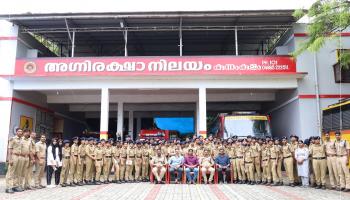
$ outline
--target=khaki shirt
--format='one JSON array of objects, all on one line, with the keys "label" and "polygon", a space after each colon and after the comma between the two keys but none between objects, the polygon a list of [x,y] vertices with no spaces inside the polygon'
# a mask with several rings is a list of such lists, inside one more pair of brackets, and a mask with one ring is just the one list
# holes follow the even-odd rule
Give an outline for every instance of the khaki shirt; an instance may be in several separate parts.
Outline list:
[{"label": "khaki shirt", "polygon": [[244,161],[247,162],[253,162],[253,156],[252,158],[253,152],[253,151],[251,147],[246,147],[244,153]]},{"label": "khaki shirt", "polygon": [[211,166],[215,163],[214,162],[211,156],[205,156],[207,157],[202,157],[200,160],[200,165],[201,165],[205,167]]},{"label": "khaki shirt", "polygon": [[236,153],[237,159],[239,157],[243,157],[244,155],[245,148],[241,145],[237,147],[236,149]]},{"label": "khaki shirt", "polygon": [[122,158],[126,159],[128,155],[128,150],[123,147],[124,148],[121,148],[119,152],[120,152],[119,156],[120,154],[120,158]]},{"label": "khaki shirt", "polygon": [[326,149],[324,144],[315,144],[310,147],[312,148],[309,148],[309,152],[312,156],[314,158],[325,158],[326,156]]},{"label": "khaki shirt", "polygon": [[142,148],[137,148],[136,147],[135,152],[137,158],[142,158],[143,151]]},{"label": "khaki shirt", "polygon": [[96,160],[99,160],[103,158],[104,152],[103,148],[101,147],[96,147],[94,151]]},{"label": "khaki shirt", "polygon": [[204,147],[200,147],[197,149],[196,156],[200,158],[204,156]]},{"label": "khaki shirt", "polygon": [[32,153],[32,147],[30,138],[27,138],[23,137],[22,142],[21,150],[21,154],[27,156]]},{"label": "khaki shirt", "polygon": [[127,157],[130,158],[135,158],[136,152],[137,151],[133,148],[130,148],[127,152]]},{"label": "khaki shirt", "polygon": [[341,141],[335,141],[335,144],[337,156],[343,156],[347,155],[347,150],[349,150],[350,149],[350,145],[349,145],[348,141],[344,140],[339,140]]},{"label": "khaki shirt", "polygon": [[142,150],[142,154],[144,155],[142,155],[144,159],[145,159],[149,158],[152,152],[150,151],[153,151],[149,148],[144,147]]},{"label": "khaki shirt", "polygon": [[279,157],[280,151],[279,146],[277,145],[271,145],[273,146],[269,147],[269,150],[270,158],[275,159]]},{"label": "khaki shirt", "polygon": [[46,143],[43,143],[40,141],[36,143],[36,154],[39,159],[45,159],[46,157]]},{"label": "khaki shirt", "polygon": [[165,165],[166,163],[166,158],[163,156],[160,157],[156,156],[152,158],[152,164],[155,165],[159,165],[160,164]]},{"label": "khaki shirt", "polygon": [[70,157],[71,155],[71,148],[69,147],[63,147],[62,150],[62,155],[63,159],[66,157]]},{"label": "khaki shirt", "polygon": [[282,146],[282,154],[284,158],[289,157],[293,156],[292,155],[293,149],[292,151],[292,147],[288,142],[287,144]]},{"label": "khaki shirt", "polygon": [[85,157],[86,153],[86,149],[85,151],[86,145],[82,144],[80,145],[79,145],[78,149],[78,153],[81,157]]},{"label": "khaki shirt", "polygon": [[13,137],[9,140],[9,142],[8,149],[12,149],[12,153],[15,154],[21,154],[22,140],[20,137],[16,136],[15,136]]},{"label": "khaki shirt", "polygon": [[114,158],[119,158],[120,154],[120,149],[118,147],[114,146],[112,148],[112,153]]},{"label": "khaki shirt", "polygon": [[90,158],[94,158],[95,156],[95,151],[94,153],[95,146],[93,145],[89,145],[91,144],[87,145],[85,148],[86,151],[86,155],[90,157]]},{"label": "khaki shirt", "polygon": [[104,154],[105,152],[104,156],[108,156],[111,157],[113,153],[113,149],[110,147],[106,147],[104,150]]},{"label": "khaki shirt", "polygon": [[327,156],[335,156],[336,154],[336,152],[335,141],[329,140],[330,141],[325,141],[326,151]]},{"label": "khaki shirt", "polygon": [[79,152],[79,146],[77,144],[73,143],[73,145],[71,147],[71,155],[74,156],[78,156]]},{"label": "khaki shirt", "polygon": [[259,144],[257,143],[256,143],[253,145],[249,147],[252,149],[252,157],[259,157],[261,152],[261,148]]}]

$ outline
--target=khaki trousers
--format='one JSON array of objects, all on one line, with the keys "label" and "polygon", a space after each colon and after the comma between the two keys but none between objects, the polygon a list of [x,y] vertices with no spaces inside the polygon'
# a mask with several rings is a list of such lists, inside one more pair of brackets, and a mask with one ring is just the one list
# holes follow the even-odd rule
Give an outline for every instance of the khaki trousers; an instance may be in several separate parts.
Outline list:
[{"label": "khaki trousers", "polygon": [[78,161],[77,168],[77,181],[79,182],[83,182],[81,181],[86,180],[86,177],[84,177],[85,175],[84,171],[85,161],[86,163],[85,158],[81,158],[80,160],[81,162],[79,163]]},{"label": "khaki trousers", "polygon": [[125,170],[126,172],[126,158],[120,158],[120,180],[129,180],[125,177],[127,176]]},{"label": "khaki trousers", "polygon": [[103,176],[104,181],[109,181],[109,177],[111,170],[112,158],[109,158],[105,157],[103,165]]},{"label": "khaki trousers", "polygon": [[252,163],[245,163],[245,170],[247,174],[248,181],[254,181],[254,164]]},{"label": "khaki trousers", "polygon": [[114,180],[119,181],[120,181],[120,166],[119,162],[120,164],[120,159],[116,157],[117,158],[113,158],[113,162],[114,174]]},{"label": "khaki trousers", "polygon": [[166,168],[164,167],[158,167],[160,168],[156,167],[154,167],[153,166],[152,171],[157,181],[161,181],[163,178],[165,174],[166,170]]},{"label": "khaki trousers", "polygon": [[86,166],[85,177],[87,181],[92,181],[92,168],[94,164],[94,160],[89,157],[86,157],[85,160]]},{"label": "khaki trousers", "polygon": [[141,173],[142,163],[142,158],[136,158],[135,161],[135,180],[136,180],[140,181],[141,179],[141,175],[140,177]]},{"label": "khaki trousers", "polygon": [[293,158],[291,157],[287,157],[289,158],[285,158],[283,159],[285,170],[286,168],[286,173],[289,180],[289,183],[294,183],[294,176],[293,165],[294,167]]},{"label": "khaki trousers", "polygon": [[253,159],[254,165],[254,167],[256,174],[255,180],[257,181],[261,181],[261,160],[259,156],[258,157],[254,157]]},{"label": "khaki trousers", "polygon": [[78,172],[77,168],[78,164],[78,156],[73,156],[75,155],[71,156],[70,162],[69,177],[68,176],[69,182],[73,183],[71,182],[78,182]]},{"label": "khaki trousers", "polygon": [[272,178],[274,183],[276,183],[280,182],[281,179],[279,177],[277,171],[278,163],[276,159],[271,159],[270,162],[270,170],[272,174]]},{"label": "khaki trousers", "polygon": [[270,162],[268,161],[262,161],[262,171],[263,169],[262,176],[262,180],[265,181],[271,182],[271,173],[270,169],[271,171]]},{"label": "khaki trousers", "polygon": [[70,159],[68,158],[63,158],[62,161],[62,165],[60,177],[60,184],[66,184],[68,179],[70,166]]},{"label": "khaki trousers", "polygon": [[131,158],[127,159],[130,160],[129,163],[131,160],[131,164],[127,165],[126,164],[125,175],[125,180],[128,180],[133,181],[134,179],[133,175],[133,171],[135,164],[135,158]]},{"label": "khaki trousers", "polygon": [[210,183],[213,179],[215,173],[215,169],[212,167],[207,168],[203,167],[201,168],[202,174],[202,176],[205,183],[208,181],[207,175],[208,171],[210,175],[209,178]]},{"label": "khaki trousers", "polygon": [[149,170],[150,162],[148,157],[144,157],[142,160],[142,178],[144,179],[148,179],[149,177]]},{"label": "khaki trousers", "polygon": [[239,179],[239,180],[244,181],[246,180],[245,167],[243,158],[237,158],[236,161],[237,169],[238,169],[237,171]]},{"label": "khaki trousers", "polygon": [[46,166],[45,165],[45,160],[43,159],[39,159],[36,164],[36,168],[34,176],[35,182],[35,186],[38,186],[43,185],[41,183],[43,175],[44,175],[44,171]]},{"label": "khaki trousers", "polygon": [[236,158],[232,158],[234,159],[231,159],[231,169],[232,167],[231,171],[232,169],[233,179],[236,180],[237,180],[237,172],[238,170],[237,169]]},{"label": "khaki trousers", "polygon": [[329,176],[331,187],[334,187],[339,186],[339,178],[337,168],[337,157],[335,156],[328,156],[327,159],[327,165]]},{"label": "khaki trousers", "polygon": [[313,169],[315,176],[317,186],[318,185],[325,185],[326,183],[326,176],[327,164],[326,159],[319,160],[317,159],[313,159]]},{"label": "khaki trousers", "polygon": [[350,174],[349,169],[346,162],[347,156],[340,156],[342,157],[337,157],[337,164],[338,174],[340,178],[340,187],[343,188],[350,189]]},{"label": "khaki trousers", "polygon": [[99,159],[95,161],[95,169],[96,167],[95,176],[95,181],[101,181],[101,174],[103,162],[102,159]]}]

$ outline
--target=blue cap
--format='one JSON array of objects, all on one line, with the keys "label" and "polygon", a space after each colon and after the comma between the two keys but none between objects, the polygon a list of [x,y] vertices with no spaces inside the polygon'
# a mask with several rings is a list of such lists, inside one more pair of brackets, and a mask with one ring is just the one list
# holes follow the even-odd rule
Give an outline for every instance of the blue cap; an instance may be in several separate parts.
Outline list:
[{"label": "blue cap", "polygon": [[64,140],[63,143],[66,144],[71,142],[68,140]]},{"label": "blue cap", "polygon": [[79,137],[76,136],[71,139],[73,140],[79,140]]}]

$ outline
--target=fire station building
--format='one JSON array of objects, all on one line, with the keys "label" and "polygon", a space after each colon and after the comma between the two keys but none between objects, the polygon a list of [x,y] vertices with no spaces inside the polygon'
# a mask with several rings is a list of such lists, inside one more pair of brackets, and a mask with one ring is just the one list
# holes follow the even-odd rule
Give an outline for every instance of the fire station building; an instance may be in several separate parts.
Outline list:
[{"label": "fire station building", "polygon": [[[8,138],[13,136],[16,128],[28,128],[38,133],[45,133],[49,139],[57,135],[69,139],[73,136],[95,131],[101,138],[116,137],[123,139],[129,137],[136,139],[140,130],[151,127],[153,117],[193,117],[194,134],[205,136],[208,130],[207,119],[215,116],[220,113],[231,113],[235,111],[253,111],[270,116],[272,135],[277,137],[295,134],[304,139],[310,136],[320,134],[321,126],[322,109],[344,97],[350,97],[350,84],[337,81],[338,70],[332,66],[337,63],[337,41],[330,41],[317,53],[306,52],[295,58],[289,55],[307,39],[305,22],[295,20],[292,16],[293,10],[247,10],[243,11],[164,12],[80,13],[61,13],[0,15],[0,108],[1,112],[0,129],[0,162],[5,162]],[[344,48],[350,49],[350,31],[348,30],[339,35]]]}]

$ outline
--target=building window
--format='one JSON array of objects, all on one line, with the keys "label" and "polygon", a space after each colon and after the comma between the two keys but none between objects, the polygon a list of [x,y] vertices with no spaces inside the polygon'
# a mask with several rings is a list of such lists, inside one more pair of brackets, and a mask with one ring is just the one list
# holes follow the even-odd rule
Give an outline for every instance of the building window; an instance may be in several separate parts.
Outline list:
[{"label": "building window", "polygon": [[333,65],[334,74],[335,82],[338,83],[350,83],[350,66],[346,67],[343,67],[341,68],[339,63],[337,63]]}]

